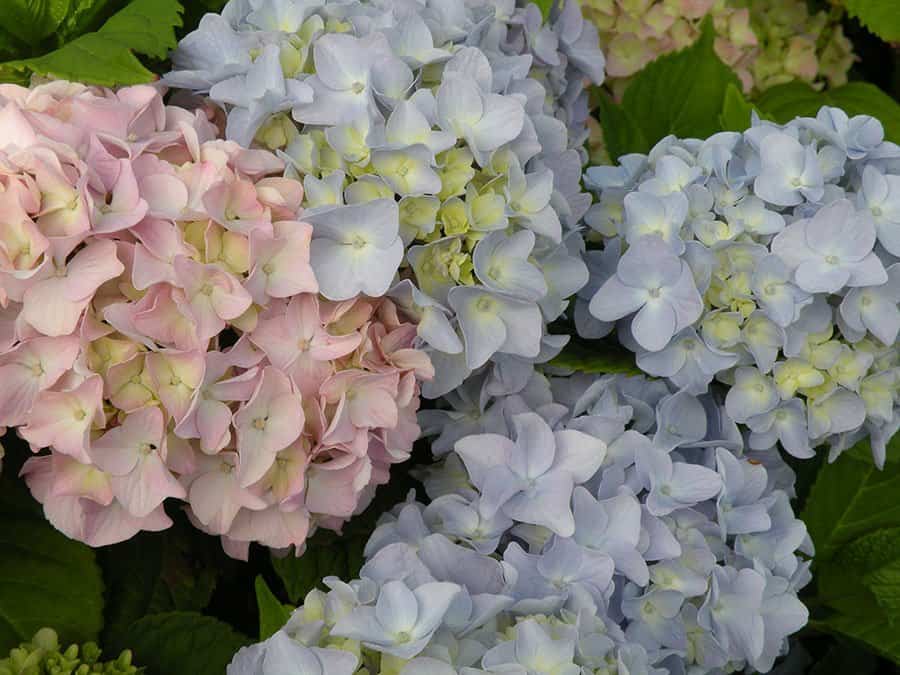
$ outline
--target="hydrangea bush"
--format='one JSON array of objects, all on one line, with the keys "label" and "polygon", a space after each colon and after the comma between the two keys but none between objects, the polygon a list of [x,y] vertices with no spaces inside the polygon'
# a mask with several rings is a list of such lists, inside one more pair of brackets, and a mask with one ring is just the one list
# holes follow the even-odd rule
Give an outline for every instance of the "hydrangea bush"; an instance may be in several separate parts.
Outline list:
[{"label": "hydrangea bush", "polygon": [[855,58],[852,45],[844,35],[838,15],[821,10],[811,15],[804,0],[583,0],[585,16],[598,27],[607,58],[607,83],[620,95],[629,78],[657,57],[689,46],[700,36],[700,23],[708,16],[712,18],[716,33],[715,49],[719,57],[736,72],[746,92],[759,91],[794,80],[800,80],[818,86],[839,86],[847,82],[847,73]]},{"label": "hydrangea bush", "polygon": [[566,309],[566,298],[585,283],[588,275],[577,254],[578,224],[591,199],[579,186],[588,116],[586,82],[602,82],[604,61],[593,25],[582,19],[578,2],[566,2],[544,23],[539,7],[507,0],[383,2],[356,0],[341,3],[231,0],[220,15],[206,15],[197,29],[183,40],[173,57],[175,70],[164,77],[167,84],[205,94],[227,112],[227,138],[272,149],[288,163],[288,174],[303,179],[305,219],[313,225],[311,263],[325,297],[339,302],[360,293],[379,297],[387,292],[419,320],[418,331],[435,363],[436,378],[423,389],[429,398],[446,394],[491,360],[548,360],[569,338],[548,333],[546,326]]},{"label": "hydrangea bush", "polygon": [[322,299],[309,261],[312,226],[300,220],[303,187],[280,176],[284,163],[271,153],[216,139],[216,129],[202,113],[164,105],[158,89],[142,85],[112,92],[59,81],[30,89],[4,85],[0,113],[4,226],[0,264],[0,373],[0,425],[14,428],[35,452],[50,450],[27,461],[21,473],[52,524],[69,536],[95,546],[126,540],[141,530],[161,530],[172,524],[162,505],[167,498],[183,500],[196,527],[221,537],[228,552],[244,557],[250,541],[301,551],[308,532],[317,526],[336,528],[367,503],[377,485],[387,481],[389,465],[407,458],[419,431],[416,421],[419,381],[433,373],[427,356],[413,346],[417,329],[390,300],[353,297],[338,302]]},{"label": "hydrangea bush", "polygon": [[751,449],[769,448],[777,441],[788,453],[801,458],[813,456],[813,447],[827,442],[831,459],[868,434],[877,465],[884,464],[886,443],[898,429],[898,333],[900,326],[900,147],[883,139],[882,124],[867,115],[849,117],[839,109],[823,107],[815,118],[799,118],[783,126],[758,120],[744,133],[721,132],[705,140],[665,138],[647,155],[625,155],[617,167],[593,167],[585,175],[600,197],[586,220],[603,237],[603,249],[587,252],[593,279],[579,299],[574,313],[581,333],[596,338],[617,328],[618,339],[636,353],[638,367],[691,393],[704,393],[714,380],[728,386],[725,403],[732,418],[746,428]]},{"label": "hydrangea bush", "polygon": [[[807,610],[795,594],[809,579],[807,555],[812,553],[805,526],[792,512],[793,474],[774,452],[749,452],[726,408],[710,394],[695,395],[643,377],[581,376],[548,379],[536,373],[527,389],[515,395],[490,399],[482,419],[484,432],[464,435],[422,477],[431,502],[426,505],[411,499],[386,514],[368,542],[359,580],[324,579],[329,591],[312,590],[281,631],[267,641],[239,651],[228,670],[229,675],[320,672],[333,674],[470,675],[504,672],[558,674],[718,672],[748,669],[766,673],[787,647],[786,637],[806,624]],[[451,415],[442,432],[456,435]]]}]

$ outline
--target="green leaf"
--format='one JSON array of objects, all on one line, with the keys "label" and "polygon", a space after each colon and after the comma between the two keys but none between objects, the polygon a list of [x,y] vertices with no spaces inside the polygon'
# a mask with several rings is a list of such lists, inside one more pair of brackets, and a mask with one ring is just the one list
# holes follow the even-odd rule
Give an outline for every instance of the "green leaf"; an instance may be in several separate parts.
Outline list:
[{"label": "green leaf", "polygon": [[[900,622],[900,528],[895,527],[877,530],[854,541],[841,550],[832,564],[835,577],[843,577],[854,580],[854,586],[862,585],[869,592],[863,595],[869,595],[885,613],[891,622]],[[850,585],[846,581],[832,584],[838,588],[846,588]],[[847,575],[847,570],[853,570],[852,574]],[[820,584],[820,588],[829,589]]]},{"label": "green leaf", "polygon": [[886,139],[895,142],[900,142],[900,103],[874,85],[866,82],[852,82],[840,87],[819,92],[806,83],[794,81],[765,90],[754,102],[758,109],[766,113],[779,123],[785,123],[798,116],[814,116],[823,105],[833,106],[841,108],[849,115],[867,114],[878,118],[884,126]]},{"label": "green leaf", "polygon": [[175,27],[181,25],[182,5],[176,0],[135,0],[114,15],[96,32],[84,34],[54,51],[41,56],[0,64],[0,77],[15,77],[16,72],[33,72],[47,76],[106,86],[134,84],[152,81],[156,76],[135,57],[135,52],[156,58],[165,58],[169,50],[176,46]]},{"label": "green leaf", "polygon": [[890,622],[900,624],[900,557],[874,571],[864,576],[864,582],[873,594],[878,604],[885,612]]},{"label": "green leaf", "polygon": [[552,7],[554,3],[554,0],[532,0],[538,7],[541,11],[543,17],[545,21],[549,18],[550,12]]},{"label": "green leaf", "polygon": [[856,642],[842,639],[831,646],[825,654],[817,660],[813,667],[808,671],[809,675],[834,675],[838,673],[843,673],[855,675],[876,675],[881,660],[870,651],[859,646]]},{"label": "green leaf", "polygon": [[251,642],[248,637],[237,632],[227,624],[211,617],[192,612],[170,612],[146,616],[133,624],[128,636],[128,643],[134,655],[133,661],[146,667],[146,675],[222,675],[237,650]]},{"label": "green leaf", "polygon": [[[900,664],[900,630],[886,621],[884,616],[875,609],[872,613],[862,617],[841,615],[832,616],[822,621],[810,621],[811,627],[851,638],[867,645],[869,649],[895,662]],[[831,669],[829,672],[840,672]]]},{"label": "green leaf", "polygon": [[292,611],[291,607],[283,604],[278,600],[269,588],[262,576],[258,575],[255,580],[255,592],[260,619],[259,640],[265,640],[283,627],[290,617]]},{"label": "green leaf", "polygon": [[295,603],[300,603],[308,592],[318,587],[323,588],[322,579],[326,576],[337,576],[345,580],[352,578],[361,566],[362,554],[366,539],[366,534],[347,535],[341,538],[329,531],[320,530],[307,543],[306,549],[301,557],[288,556],[280,558],[272,555],[272,564],[284,584],[289,599]]},{"label": "green leaf", "polygon": [[811,491],[801,518],[806,524],[816,548],[816,562],[819,566],[834,556],[841,547],[864,535],[882,528],[900,527],[900,501],[897,497],[900,492],[900,463],[886,464],[884,470],[878,470],[871,460],[861,461],[846,453],[834,463],[825,465],[820,471]]},{"label": "green leaf", "polygon": [[64,43],[77,36],[96,28],[96,24],[103,15],[108,13],[109,5],[116,0],[74,0],[74,7],[63,23],[60,29],[61,42]]},{"label": "green leaf", "polygon": [[[620,107],[608,100],[599,111],[605,137],[609,143],[608,129],[613,137],[611,156],[617,157],[626,152],[647,152],[653,144],[669,134],[685,137],[705,138],[721,130],[720,115],[728,86],[740,87],[740,83],[734,72],[719,59],[714,50],[715,31],[710,18],[703,22],[701,37],[688,48],[656,59],[637,74],[627,88]],[[624,124],[625,128],[620,132],[615,132],[615,126]]]},{"label": "green leaf", "polygon": [[149,612],[184,611],[202,611],[209,603],[217,584],[217,578],[224,565],[232,564],[232,560],[222,560],[221,549],[205,537],[198,537],[195,529],[183,520],[177,520],[174,527],[167,530],[164,536],[160,571],[148,609]]},{"label": "green leaf", "polygon": [[593,374],[599,374],[620,373],[634,375],[642,374],[640,370],[636,365],[634,355],[619,345],[602,341],[571,341],[560,354],[549,362],[550,366],[572,371]]},{"label": "green leaf", "polygon": [[159,581],[163,555],[163,535],[154,533],[144,533],[125,542],[101,549],[100,556],[106,588],[105,622],[102,645],[127,645],[130,625],[146,614],[154,594],[154,589]]},{"label": "green leaf", "polygon": [[57,630],[63,643],[95,640],[103,624],[103,583],[93,550],[66,537],[49,524],[14,472],[10,476],[10,466],[0,485],[0,577],[0,652],[4,653],[24,640],[29,640],[40,627],[51,626]]},{"label": "green leaf", "polygon": [[610,158],[617,158],[632,152],[646,152],[651,146],[634,118],[627,113],[622,106],[615,104],[607,93],[598,89],[597,103],[598,107],[598,118],[602,128],[604,141]]},{"label": "green leaf", "polygon": [[871,32],[887,42],[895,42],[900,41],[900,7],[898,7],[897,0],[845,0],[845,6],[849,15],[856,18]]},{"label": "green leaf", "polygon": [[14,27],[15,36],[28,44],[34,44],[39,42],[56,31],[68,13],[70,4],[69,0],[4,0],[0,5],[0,24],[10,28]]},{"label": "green leaf", "polygon": [[[889,589],[879,590],[879,586],[885,587],[891,584],[890,571],[900,559],[900,528],[884,528],[870,533],[843,546],[831,561],[827,561],[818,565],[817,580],[819,598],[828,605],[844,614],[855,616],[866,616],[880,605],[887,612],[896,602],[896,589],[891,600]],[[853,570],[849,575],[846,570]],[[887,595],[880,595],[887,591]]]},{"label": "green leaf", "polygon": [[98,31],[99,39],[117,41],[123,48],[129,48],[138,53],[159,59],[165,59],[170,50],[177,46],[175,28],[182,25],[181,18],[183,7],[177,0],[135,0],[122,10],[112,16]]},{"label": "green leaf", "polygon": [[721,129],[727,131],[743,132],[751,126],[751,113],[755,108],[744,96],[739,87],[733,83],[729,83],[726,90],[719,121]]}]

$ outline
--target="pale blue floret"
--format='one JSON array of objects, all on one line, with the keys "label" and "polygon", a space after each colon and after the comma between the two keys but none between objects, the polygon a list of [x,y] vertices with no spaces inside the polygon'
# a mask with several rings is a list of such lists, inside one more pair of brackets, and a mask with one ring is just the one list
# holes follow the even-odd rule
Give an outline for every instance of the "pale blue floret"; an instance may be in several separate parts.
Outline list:
[{"label": "pale blue floret", "polygon": [[868,115],[857,115],[851,118],[842,110],[838,108],[823,106],[815,118],[798,118],[798,123],[845,153],[850,160],[860,160],[877,148],[884,141],[884,128],[878,120]]},{"label": "pale blue floret", "polygon": [[635,339],[645,349],[656,352],[665,347],[676,333],[696,321],[702,311],[702,303],[689,267],[674,254],[659,236],[645,236],[636,241],[621,258],[615,275],[602,286],[591,300],[590,311],[598,320],[611,321],[636,313],[630,328]]},{"label": "pale blue floret", "polygon": [[765,644],[765,624],[761,613],[766,579],[753,569],[737,569],[726,567],[716,567],[713,571],[709,593],[698,613],[698,624],[705,629],[714,631],[719,642],[726,651],[748,661],[756,660],[761,657]]},{"label": "pale blue floret", "polygon": [[737,363],[738,357],[734,354],[708,346],[704,340],[698,336],[694,328],[687,328],[672,338],[668,346],[658,352],[640,351],[637,355],[637,364],[642,371],[651,375],[668,378],[673,384],[689,393],[697,395],[705,393],[716,374],[729,369]]},{"label": "pale blue floret", "polygon": [[172,59],[174,70],[164,76],[163,81],[167,86],[206,91],[215,84],[245,72],[250,68],[252,62],[248,48],[250,41],[236,32],[222,16],[214,14],[205,14],[201,20],[198,29],[186,36],[179,44],[178,49],[173,52]]},{"label": "pale blue floret", "polygon": [[900,296],[900,263],[896,263],[887,269],[887,282],[881,285],[875,285],[863,288],[855,288],[849,291],[840,305],[841,318],[853,329],[862,332],[869,331],[885,345],[891,345],[895,343],[900,332],[900,310],[897,305],[897,300]]},{"label": "pale blue floret", "polygon": [[868,209],[874,219],[879,243],[892,255],[900,257],[900,176],[894,175],[885,175],[872,165],[867,165],[864,169],[862,175],[862,183],[857,194],[857,205],[861,208]]},{"label": "pale blue floret", "polygon": [[775,409],[759,416],[749,418],[746,425],[752,430],[747,442],[752,449],[763,450],[773,447],[778,442],[791,455],[800,458],[809,458],[815,455],[812,449],[807,429],[805,405],[799,399],[792,399],[782,403]]},{"label": "pale blue floret", "polygon": [[448,291],[447,302],[457,315],[464,340],[466,364],[470,370],[484,365],[497,351],[529,358],[537,357],[540,351],[543,323],[539,308],[535,303],[526,301],[504,294],[473,286],[455,286]]},{"label": "pale blue floret", "polygon": [[312,101],[314,93],[309,84],[293,79],[285,79],[279,59],[279,48],[275,45],[266,45],[261,54],[248,69],[246,73],[234,76],[215,83],[209,93],[215,99],[234,106],[227,118],[226,134],[228,138],[248,147],[261,125],[272,115]]},{"label": "pale blue floret", "polygon": [[353,675],[357,668],[359,658],[348,652],[335,649],[309,648],[294,640],[283,630],[279,630],[265,642],[242,648],[237,652],[227,670],[227,675]]},{"label": "pale blue floret", "polygon": [[857,212],[850,201],[843,199],[823,207],[810,219],[799,220],[789,226],[772,241],[772,249],[793,272],[795,282],[803,290],[809,293],[833,293],[845,286],[857,287],[883,284],[887,279],[883,264],[873,252],[876,234],[872,217],[864,212]]},{"label": "pale blue floret", "polygon": [[361,293],[376,297],[383,295],[390,287],[403,256],[403,245],[399,235],[397,205],[393,200],[378,200],[364,204],[334,207],[305,217],[314,226],[310,258],[322,295],[333,300],[347,300]]},{"label": "pale blue floret", "polygon": [[502,232],[494,232],[489,234],[477,244],[473,256],[474,270],[480,281],[489,289],[530,301],[536,301],[547,295],[547,286],[544,276],[540,270],[529,262],[535,243],[535,237],[532,232],[525,230],[508,235]]},{"label": "pale blue floret", "polygon": [[818,201],[824,193],[824,181],[814,146],[803,146],[792,136],[779,132],[774,132],[767,135],[760,143],[760,171],[754,182],[754,188],[756,195],[769,202],[778,206],[796,206],[805,200]]},{"label": "pale blue floret", "polygon": [[455,449],[465,463],[473,483],[481,491],[480,509],[488,519],[501,510],[509,518],[546,527],[563,536],[571,536],[575,526],[570,504],[573,486],[588,480],[600,466],[605,455],[605,444],[581,432],[570,430],[553,432],[543,419],[531,412],[515,416],[516,441],[497,435],[470,436],[457,442]]},{"label": "pale blue floret", "polygon": [[772,498],[763,496],[767,487],[767,479],[766,470],[762,467],[737,458],[731,453],[720,448],[716,452],[716,461],[719,474],[722,479],[723,489],[717,500],[719,523],[723,537],[729,535],[767,531],[772,524],[767,510]]},{"label": "pale blue floret", "polygon": [[362,606],[338,620],[332,630],[332,635],[359,640],[374,649],[403,658],[410,658],[421,652],[441,623],[460,587],[455,584],[440,582],[430,582],[411,590],[401,581],[389,581],[381,589],[374,607]]}]

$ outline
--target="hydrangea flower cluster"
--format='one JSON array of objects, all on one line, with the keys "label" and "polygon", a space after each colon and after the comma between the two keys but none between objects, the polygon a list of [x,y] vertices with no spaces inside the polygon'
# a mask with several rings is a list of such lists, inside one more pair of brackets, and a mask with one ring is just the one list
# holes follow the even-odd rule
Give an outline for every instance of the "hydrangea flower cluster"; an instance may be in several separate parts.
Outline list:
[{"label": "hydrangea flower cluster", "polygon": [[50,450],[27,461],[22,473],[49,520],[68,536],[97,546],[124,540],[141,530],[162,530],[171,524],[162,504],[168,498],[184,500],[196,527],[222,537],[227,551],[240,557],[253,540],[275,548],[303,547],[308,531],[318,525],[335,528],[364,506],[377,484],[387,481],[389,465],[406,459],[417,435],[418,379],[431,376],[429,357],[413,347],[417,330],[389,299],[356,297],[337,302],[321,299],[309,258],[312,226],[300,220],[303,189],[298,182],[280,177],[284,163],[267,151],[242,149],[236,143],[216,140],[216,129],[203,114],[165,105],[156,87],[138,86],[112,92],[61,81],[33,88],[0,87],[0,176],[3,229],[0,250],[0,425],[14,427],[35,452]]},{"label": "hydrangea flower cluster", "polygon": [[11,650],[6,658],[0,660],[0,675],[90,675],[94,674],[113,675],[136,675],[141,671],[132,664],[132,652],[124,649],[114,661],[100,662],[101,651],[95,643],[89,642],[82,645],[72,644],[64,649],[59,643],[58,635],[53,629],[41,628],[29,642],[22,643]]},{"label": "hydrangea flower cluster", "polygon": [[[411,498],[383,517],[367,544],[359,580],[324,579],[329,591],[312,590],[284,627],[269,640],[237,652],[228,675],[288,675],[306,673],[389,675],[476,675],[480,673],[526,673],[534,675],[717,673],[752,669],[766,673],[787,649],[787,636],[804,626],[809,615],[796,593],[809,580],[808,563],[800,553],[812,553],[805,526],[791,511],[793,474],[776,453],[749,453],[726,408],[709,394],[698,396],[643,377],[589,376],[547,379],[536,372],[526,389],[505,397],[482,397],[481,431],[459,437],[440,462],[421,472],[430,503],[424,505]],[[456,436],[455,411],[448,411],[443,433]]]},{"label": "hydrangea flower cluster", "polygon": [[629,78],[658,56],[687,47],[699,37],[701,21],[708,16],[712,18],[716,33],[715,48],[719,57],[737,73],[746,92],[759,91],[796,79],[815,85],[839,86],[847,82],[847,73],[855,58],[851,44],[844,34],[838,18],[823,10],[811,15],[804,0],[582,0],[584,15],[598,26],[607,57],[608,84],[619,94],[623,92]]},{"label": "hydrangea flower cluster", "polygon": [[599,200],[585,220],[605,238],[603,250],[587,251],[593,281],[582,291],[574,314],[581,334],[598,338],[618,326],[619,340],[637,354],[637,364],[645,373],[666,378],[687,392],[704,393],[715,378],[729,386],[725,403],[732,418],[749,429],[748,442],[752,449],[767,449],[777,442],[794,457],[809,457],[822,442],[831,445],[830,459],[869,434],[876,464],[883,464],[886,442],[900,427],[897,335],[900,327],[900,146],[884,141],[882,124],[870,116],[849,117],[839,109],[824,107],[815,118],[799,118],[783,126],[757,120],[745,133],[719,133],[705,140],[665,138],[647,155],[622,156],[620,166],[588,168],[587,180],[599,190]]},{"label": "hydrangea flower cluster", "polygon": [[566,299],[588,280],[577,254],[577,225],[591,201],[580,185],[588,107],[585,82],[602,82],[604,61],[593,25],[582,19],[577,1],[564,2],[546,25],[536,4],[517,6],[515,0],[411,0],[402,2],[299,0],[231,0],[220,15],[208,14],[172,56],[175,70],[164,77],[166,84],[203,93],[226,111],[228,138],[273,149],[288,162],[288,173],[304,180],[306,219],[312,224],[312,264],[324,296],[338,302],[362,292],[374,297],[389,292],[418,322],[418,333],[435,362],[436,377],[422,389],[426,397],[442,396],[492,359],[546,360],[568,339],[547,334],[546,324],[566,310]]}]

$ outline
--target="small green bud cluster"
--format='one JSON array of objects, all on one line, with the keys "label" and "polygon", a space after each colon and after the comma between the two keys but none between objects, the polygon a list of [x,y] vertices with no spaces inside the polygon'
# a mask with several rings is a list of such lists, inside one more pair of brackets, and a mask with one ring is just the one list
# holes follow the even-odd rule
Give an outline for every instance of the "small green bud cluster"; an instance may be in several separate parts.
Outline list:
[{"label": "small green bud cluster", "polygon": [[72,644],[64,648],[59,642],[57,633],[49,628],[41,628],[29,642],[25,642],[10,651],[8,656],[0,661],[0,675],[88,675],[92,674],[115,675],[137,675],[143,671],[132,664],[132,654],[130,650],[123,650],[116,659],[111,661],[101,662],[101,650],[95,642],[87,642],[82,645]]}]

